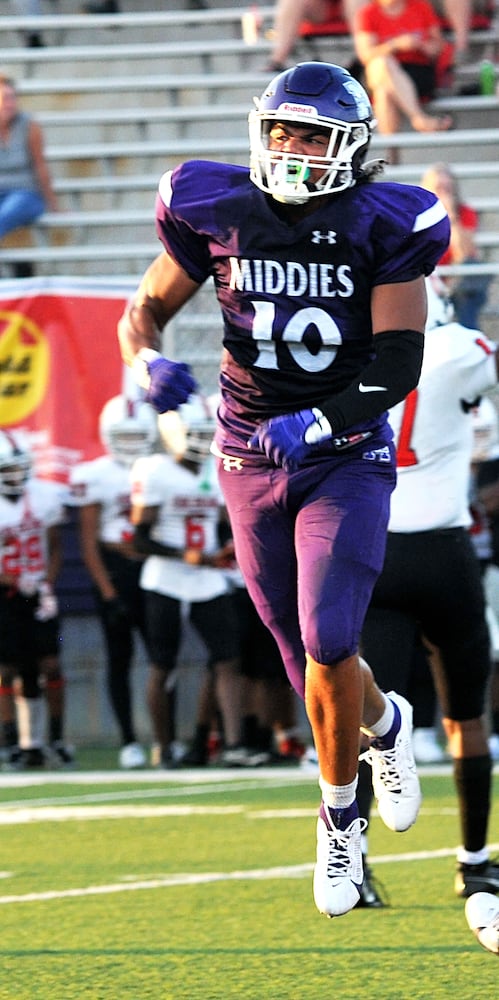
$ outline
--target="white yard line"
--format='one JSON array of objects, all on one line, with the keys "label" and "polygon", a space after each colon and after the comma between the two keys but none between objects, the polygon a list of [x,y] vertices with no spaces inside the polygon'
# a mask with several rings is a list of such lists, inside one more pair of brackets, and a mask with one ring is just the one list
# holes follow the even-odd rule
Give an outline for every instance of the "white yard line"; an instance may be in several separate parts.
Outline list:
[{"label": "white yard line", "polygon": [[[112,819],[185,816],[243,814],[249,820],[312,818],[317,816],[317,807],[269,809],[249,809],[244,805],[225,806],[181,804],[167,805],[157,803],[153,805],[113,804],[94,805],[90,804],[69,804],[58,799],[51,799],[49,804],[27,803],[7,804],[0,808],[0,825],[20,825],[39,822],[56,822],[106,820]],[[457,815],[457,807],[427,808],[423,806],[419,815],[434,816]],[[373,808],[372,816],[378,815]]]},{"label": "white yard line", "polygon": [[[239,870],[227,872],[187,873],[173,874],[150,878],[145,877],[131,881],[118,882],[109,884],[23,894],[0,896],[0,905],[46,901],[158,889],[190,885],[197,885],[218,882],[287,879],[297,879],[308,877],[314,866],[311,862],[301,865],[272,867],[264,869]],[[392,862],[426,861],[455,855],[455,848],[444,848],[434,851],[412,852],[401,854],[374,856],[370,858],[370,862],[375,865]],[[499,850],[499,844],[491,844],[491,850]]]},{"label": "white yard line", "polygon": [[0,809],[0,825],[13,825],[37,822],[50,822],[85,821],[107,819],[142,818],[152,817],[233,814],[245,812],[245,806],[215,806],[171,805],[111,805],[93,806],[89,805],[79,806],[60,806],[55,803],[51,806],[31,807],[10,809],[6,807]]}]

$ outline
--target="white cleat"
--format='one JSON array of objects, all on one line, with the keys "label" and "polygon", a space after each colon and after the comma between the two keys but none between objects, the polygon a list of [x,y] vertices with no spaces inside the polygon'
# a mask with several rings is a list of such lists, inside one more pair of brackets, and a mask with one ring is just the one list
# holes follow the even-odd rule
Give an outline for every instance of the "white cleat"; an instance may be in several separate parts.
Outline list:
[{"label": "white cleat", "polygon": [[318,911],[330,917],[343,915],[355,907],[360,898],[363,875],[363,869],[361,843],[361,834],[367,825],[365,819],[357,818],[352,821],[345,831],[328,826],[320,815],[317,824],[317,861],[314,872],[313,892]]},{"label": "white cleat", "polygon": [[375,739],[362,757],[368,760],[372,767],[373,788],[379,814],[387,827],[396,832],[403,832],[413,825],[417,818],[422,798],[412,744],[412,707],[406,699],[394,692],[389,692],[387,696],[400,710],[401,724],[392,749],[377,749]]},{"label": "white cleat", "polygon": [[414,728],[412,736],[413,750],[416,763],[422,765],[445,762],[448,758],[444,750],[438,742],[434,728]]},{"label": "white cleat", "polygon": [[119,756],[119,764],[122,769],[131,769],[129,770],[145,767],[147,760],[145,752],[141,745],[135,742],[126,745],[121,748]]},{"label": "white cleat", "polygon": [[491,757],[493,762],[499,762],[499,734],[494,733],[489,736],[489,749]]},{"label": "white cleat", "polygon": [[491,893],[483,892],[476,892],[467,899],[465,907],[465,915],[469,926],[479,942],[484,948],[494,954],[499,955],[499,899]]}]

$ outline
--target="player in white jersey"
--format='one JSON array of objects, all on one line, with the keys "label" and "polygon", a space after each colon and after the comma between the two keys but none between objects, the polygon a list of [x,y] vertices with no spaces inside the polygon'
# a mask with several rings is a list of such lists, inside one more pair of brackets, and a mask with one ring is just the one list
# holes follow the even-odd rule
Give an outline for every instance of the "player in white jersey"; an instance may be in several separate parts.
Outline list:
[{"label": "player in white jersey", "polygon": [[[57,603],[54,587],[61,563],[61,544],[59,528],[64,519],[64,490],[59,484],[39,479],[32,475],[32,462],[26,435],[19,431],[1,430],[0,435],[0,708],[6,764],[8,768],[38,767],[50,762],[68,766],[73,763],[73,753],[63,742],[64,683],[59,656],[61,637]],[[48,732],[49,754],[45,748],[45,709],[41,681],[43,685],[48,712]]]},{"label": "player in white jersey", "polygon": [[131,670],[135,644],[135,630],[144,636],[144,622],[142,592],[139,582],[143,558],[133,547],[133,528],[130,518],[130,469],[136,458],[152,452],[158,437],[156,414],[148,404],[119,395],[107,401],[100,416],[100,436],[107,453],[92,461],[82,462],[73,468],[70,481],[72,503],[79,508],[80,538],[82,557],[93,583],[96,605],[105,637],[107,668],[107,683],[110,702],[121,739],[119,763],[125,770],[145,766],[146,755],[137,738],[133,718]]},{"label": "player in white jersey", "polygon": [[471,410],[478,397],[498,383],[498,348],[483,334],[447,320],[445,297],[435,295],[435,278],[429,280],[429,318],[421,379],[417,388],[389,412],[397,444],[397,485],[393,495],[384,568],[376,584],[363,631],[363,650],[382,689],[396,682],[398,691],[406,690],[415,637],[420,630],[429,649],[453,768],[459,806],[462,844],[457,853],[456,894],[466,897],[477,891],[499,891],[499,865],[490,861],[487,843],[492,771],[484,714],[491,665],[489,637],[480,567],[468,530],[471,523],[468,502],[473,433]]},{"label": "player in white jersey", "polygon": [[226,560],[225,549],[220,547],[218,531],[224,505],[209,452],[215,421],[207,403],[199,397],[192,397],[179,411],[159,416],[160,427],[170,454],[162,452],[137,460],[132,471],[132,519],[135,525],[135,543],[138,550],[147,555],[141,575],[145,598],[147,644],[150,660],[148,703],[161,767],[176,766],[172,745],[175,739],[174,699],[175,695],[175,672],[181,638],[182,604],[188,604],[190,620],[206,644],[209,654],[209,667],[213,670],[217,700],[222,716],[226,746],[221,760],[228,765],[243,765],[250,762],[241,743],[241,688],[237,623],[224,567]]},{"label": "player in white jersey", "polygon": [[494,669],[490,687],[490,726],[489,745],[493,761],[499,761],[499,417],[497,408],[490,398],[484,397],[477,408],[473,409],[474,444],[471,483],[472,510],[473,516],[472,539],[481,563],[485,590],[488,603],[488,618],[494,662]]}]

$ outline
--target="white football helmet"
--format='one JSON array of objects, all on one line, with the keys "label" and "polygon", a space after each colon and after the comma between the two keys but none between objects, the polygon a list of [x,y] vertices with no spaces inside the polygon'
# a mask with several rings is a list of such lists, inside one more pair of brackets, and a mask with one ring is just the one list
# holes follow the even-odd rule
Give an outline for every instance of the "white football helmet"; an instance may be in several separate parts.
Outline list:
[{"label": "white football helmet", "polygon": [[[278,201],[290,204],[302,204],[311,198],[342,191],[352,186],[360,176],[372,133],[376,123],[368,95],[360,83],[343,67],[327,63],[305,62],[283,72],[272,79],[259,99],[255,98],[256,109],[249,113],[250,157],[250,177],[257,187]],[[268,149],[270,131],[276,124],[285,122],[300,124],[327,131],[330,135],[325,155],[319,156],[302,155]],[[310,169],[323,169],[322,176],[312,184],[309,180]]]},{"label": "white football helmet", "polygon": [[433,274],[425,279],[428,304],[428,312],[426,324],[426,330],[429,331],[437,327],[446,325],[454,321],[454,308],[445,285],[441,279],[437,275]]},{"label": "white football helmet", "polygon": [[18,496],[22,494],[24,487],[32,472],[32,459],[28,439],[25,433],[19,430],[0,430],[0,494],[6,496]]},{"label": "white football helmet", "polygon": [[161,436],[168,451],[172,453],[178,461],[182,459],[200,464],[208,457],[215,430],[216,397],[207,398],[199,394],[195,394],[175,411],[169,411],[160,415],[158,421]]},{"label": "white football helmet", "polygon": [[123,395],[117,395],[106,402],[101,412],[99,425],[101,441],[108,452],[120,464],[132,466],[136,458],[152,453],[158,437],[158,426],[156,413],[150,405],[140,400],[127,398]]},{"label": "white football helmet", "polygon": [[483,397],[477,406],[472,408],[473,443],[472,462],[484,461],[497,455],[497,447],[499,443],[499,422],[497,408],[489,397]]}]

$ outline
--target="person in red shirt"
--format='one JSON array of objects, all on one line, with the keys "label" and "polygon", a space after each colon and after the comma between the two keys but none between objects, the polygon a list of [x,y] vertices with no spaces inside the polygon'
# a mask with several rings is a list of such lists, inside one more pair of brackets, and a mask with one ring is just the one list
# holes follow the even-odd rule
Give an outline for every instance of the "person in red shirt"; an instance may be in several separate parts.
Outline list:
[{"label": "person in red shirt", "polygon": [[436,63],[444,44],[438,18],[431,5],[425,0],[373,0],[358,9],[355,17],[353,34],[357,57],[364,67],[366,85],[374,105],[380,133],[393,134],[399,130],[401,117],[405,116],[416,131],[429,132],[448,129],[453,122],[449,116],[435,117],[424,111],[423,103],[433,97],[436,85]]},{"label": "person in red shirt", "polygon": [[271,55],[265,67],[265,71],[278,73],[285,69],[300,34],[300,25],[304,22],[319,26],[331,23],[337,25],[339,31],[343,23],[345,31],[353,32],[354,17],[357,10],[364,0],[276,0],[273,27],[273,36],[274,40]]},{"label": "person in red shirt", "polygon": [[[451,222],[451,234],[449,246],[439,261],[439,265],[464,264],[477,264],[480,260],[480,254],[475,238],[479,223],[478,213],[461,199],[457,180],[450,166],[443,162],[431,165],[426,171],[421,179],[421,186],[437,195],[444,206]],[[445,278],[454,308],[456,320],[464,326],[474,329],[480,329],[480,313],[486,302],[491,276],[470,273],[454,278]]]}]

